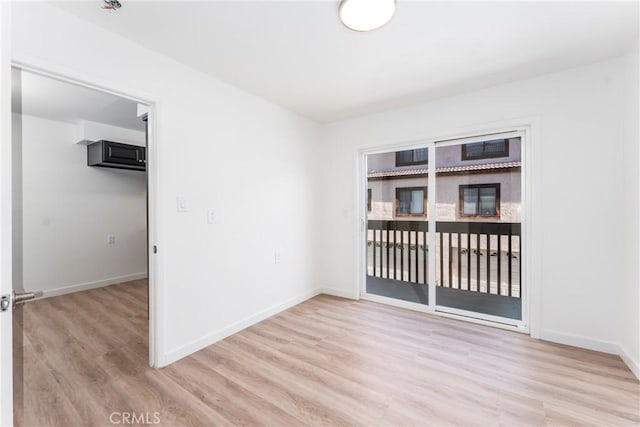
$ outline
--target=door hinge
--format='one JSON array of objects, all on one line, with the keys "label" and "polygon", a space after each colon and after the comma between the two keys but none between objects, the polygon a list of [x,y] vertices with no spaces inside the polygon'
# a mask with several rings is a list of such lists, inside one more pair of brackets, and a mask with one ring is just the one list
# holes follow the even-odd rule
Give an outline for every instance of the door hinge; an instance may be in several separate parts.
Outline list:
[{"label": "door hinge", "polygon": [[4,295],[0,296],[0,312],[3,312],[8,310],[11,304],[11,296],[7,294],[8,295]]}]

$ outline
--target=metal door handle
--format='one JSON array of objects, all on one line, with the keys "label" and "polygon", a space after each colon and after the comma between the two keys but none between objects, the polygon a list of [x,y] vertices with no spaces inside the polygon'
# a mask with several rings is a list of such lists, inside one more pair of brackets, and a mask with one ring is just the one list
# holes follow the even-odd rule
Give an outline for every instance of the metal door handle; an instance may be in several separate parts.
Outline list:
[{"label": "metal door handle", "polygon": [[14,308],[17,304],[23,303],[26,301],[33,299],[37,297],[41,297],[44,293],[42,291],[30,292],[20,293],[16,293],[14,290],[12,299]]},{"label": "metal door handle", "polygon": [[19,293],[12,291],[11,294],[1,295],[0,298],[0,312],[4,312],[9,310],[10,306],[16,307],[16,305],[35,298],[40,297],[44,294],[42,291]]}]

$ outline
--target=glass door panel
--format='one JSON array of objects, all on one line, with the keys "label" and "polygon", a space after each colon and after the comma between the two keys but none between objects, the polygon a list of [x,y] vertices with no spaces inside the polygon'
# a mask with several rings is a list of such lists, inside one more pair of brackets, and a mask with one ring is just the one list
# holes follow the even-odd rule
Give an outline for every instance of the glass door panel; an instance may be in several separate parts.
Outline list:
[{"label": "glass door panel", "polygon": [[425,146],[416,149],[366,155],[367,175],[367,258],[366,293],[422,304],[428,304],[428,202],[427,176],[428,162],[428,151]]},{"label": "glass door panel", "polygon": [[436,144],[436,236],[436,304],[438,310],[446,311],[494,320],[505,319],[510,323],[522,321],[521,256],[521,137],[512,137],[465,143]]}]

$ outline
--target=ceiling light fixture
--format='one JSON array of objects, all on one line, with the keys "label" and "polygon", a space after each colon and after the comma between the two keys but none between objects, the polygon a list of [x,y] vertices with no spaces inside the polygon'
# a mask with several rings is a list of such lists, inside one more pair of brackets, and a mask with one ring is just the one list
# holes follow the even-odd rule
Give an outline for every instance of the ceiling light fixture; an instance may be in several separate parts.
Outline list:
[{"label": "ceiling light fixture", "polygon": [[118,0],[103,0],[102,10],[103,9],[116,11],[122,6],[121,4]]},{"label": "ceiling light fixture", "polygon": [[344,25],[350,29],[356,31],[370,31],[381,27],[390,21],[395,12],[396,6],[396,0],[340,0],[339,12],[340,18]]}]

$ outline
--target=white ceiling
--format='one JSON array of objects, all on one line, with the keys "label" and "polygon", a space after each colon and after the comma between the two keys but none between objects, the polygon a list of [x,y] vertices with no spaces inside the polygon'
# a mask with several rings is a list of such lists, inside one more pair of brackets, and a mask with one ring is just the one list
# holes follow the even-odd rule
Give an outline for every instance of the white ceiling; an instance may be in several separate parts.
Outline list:
[{"label": "white ceiling", "polygon": [[74,123],[86,120],[137,130],[144,130],[144,123],[137,115],[137,103],[133,101],[103,92],[61,81],[29,72],[14,70],[14,76],[20,77],[12,79],[12,111],[48,119]]},{"label": "white ceiling", "polygon": [[437,98],[571,67],[619,55],[627,51],[638,32],[638,2],[422,2],[399,0],[393,20],[383,28],[369,33],[357,33],[344,28],[337,19],[338,1],[226,2],[145,1],[121,0],[123,7],[115,12],[101,9],[101,0],[84,2],[55,2],[62,8],[80,17],[252,93],[320,122],[326,122]]}]

